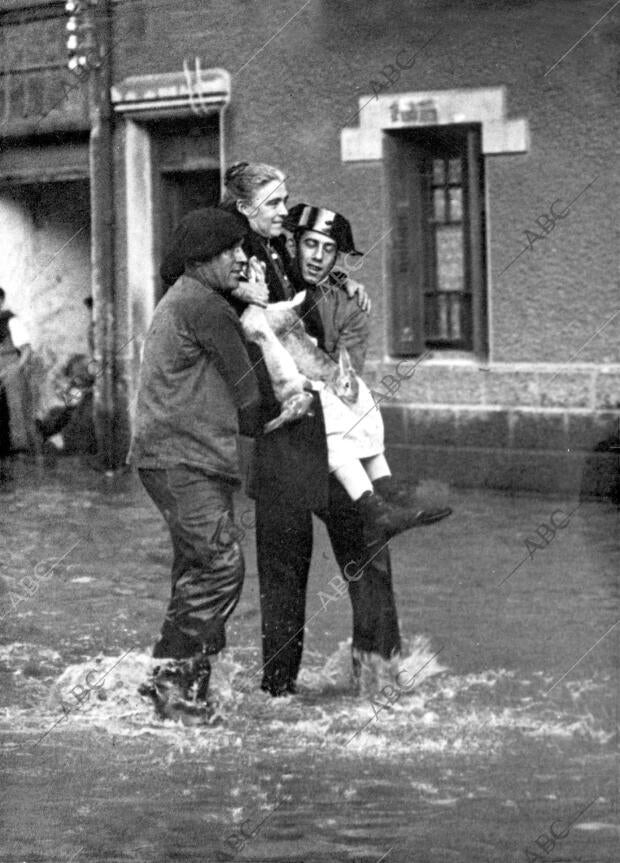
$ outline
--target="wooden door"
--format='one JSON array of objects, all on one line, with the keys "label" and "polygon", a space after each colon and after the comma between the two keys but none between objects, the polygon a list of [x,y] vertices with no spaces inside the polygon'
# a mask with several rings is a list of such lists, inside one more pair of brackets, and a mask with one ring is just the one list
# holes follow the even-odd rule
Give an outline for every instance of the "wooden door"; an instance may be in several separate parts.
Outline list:
[{"label": "wooden door", "polygon": [[388,269],[390,284],[391,318],[390,351],[394,356],[410,356],[422,353],[424,349],[424,313],[425,249],[423,225],[424,220],[423,155],[402,135],[386,133],[384,137],[384,159],[390,232],[387,239]]}]

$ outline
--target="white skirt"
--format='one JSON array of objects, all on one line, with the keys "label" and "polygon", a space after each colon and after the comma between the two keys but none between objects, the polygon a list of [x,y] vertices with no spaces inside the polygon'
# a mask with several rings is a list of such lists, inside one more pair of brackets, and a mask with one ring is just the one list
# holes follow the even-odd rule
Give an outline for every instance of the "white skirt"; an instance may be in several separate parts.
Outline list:
[{"label": "white skirt", "polygon": [[321,388],[320,395],[325,422],[328,453],[328,465],[331,472],[352,461],[383,454],[384,450],[384,428],[379,408],[366,384],[359,378],[359,391],[357,400],[354,404],[348,405],[327,388]]}]

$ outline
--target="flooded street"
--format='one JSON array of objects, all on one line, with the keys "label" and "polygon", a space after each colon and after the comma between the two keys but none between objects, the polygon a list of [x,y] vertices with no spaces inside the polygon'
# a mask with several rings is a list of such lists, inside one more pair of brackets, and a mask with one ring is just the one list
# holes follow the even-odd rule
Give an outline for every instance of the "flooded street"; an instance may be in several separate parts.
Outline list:
[{"label": "flooded street", "polygon": [[406,649],[401,664],[416,684],[391,696],[353,697],[348,676],[351,615],[347,597],[338,597],[327,583],[338,573],[322,525],[316,524],[316,545],[308,595],[306,643],[299,696],[273,700],[260,691],[260,625],[251,502],[240,496],[235,517],[245,527],[246,579],[242,599],[228,626],[228,647],[216,664],[213,685],[219,700],[219,723],[206,729],[155,720],[149,707],[137,694],[169,594],[169,542],[162,520],[132,475],[109,479],[65,460],[54,469],[18,465],[15,488],[0,495],[2,537],[0,674],[2,861],[202,861],[388,861],[392,863],[551,860],[616,862],[620,857],[617,757],[619,510],[610,503],[458,491],[449,496],[455,515],[433,528],[415,530],[391,542],[397,602]]}]

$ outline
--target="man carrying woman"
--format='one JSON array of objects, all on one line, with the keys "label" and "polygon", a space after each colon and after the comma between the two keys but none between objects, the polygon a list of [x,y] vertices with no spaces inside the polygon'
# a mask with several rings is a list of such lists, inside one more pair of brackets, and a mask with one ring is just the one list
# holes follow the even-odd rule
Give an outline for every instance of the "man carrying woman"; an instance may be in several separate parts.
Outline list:
[{"label": "man carrying woman", "polygon": [[[312,552],[312,514],[319,516],[326,525],[336,559],[347,581],[353,610],[353,671],[358,681],[364,665],[395,670],[401,644],[393,592],[390,556],[386,541],[369,551],[360,510],[328,469],[326,435],[320,398],[314,393],[312,411],[299,419],[257,439],[253,489],[256,505],[257,558],[262,618],[263,674],[261,688],[275,696],[294,693],[302,656],[307,582]],[[313,261],[301,268],[290,259],[283,235],[287,215],[285,177],[278,169],[262,164],[237,163],[226,172],[223,206],[244,216],[250,229],[243,245],[246,253],[264,264],[266,288],[259,277],[252,278],[234,293],[239,301],[261,304],[289,299],[299,290],[311,289],[302,314],[306,329],[332,357],[341,343],[348,347],[359,373],[365,352],[369,325],[356,299],[349,298],[339,279],[315,291],[316,285],[324,280],[335,263],[336,254],[328,261]],[[260,385],[265,420],[271,420],[280,410],[261,359],[250,351]],[[347,252],[342,239],[323,227],[335,247]],[[422,524],[439,520],[428,513],[418,523]],[[296,231],[297,250],[304,232]],[[388,495],[389,479],[383,487]]]}]

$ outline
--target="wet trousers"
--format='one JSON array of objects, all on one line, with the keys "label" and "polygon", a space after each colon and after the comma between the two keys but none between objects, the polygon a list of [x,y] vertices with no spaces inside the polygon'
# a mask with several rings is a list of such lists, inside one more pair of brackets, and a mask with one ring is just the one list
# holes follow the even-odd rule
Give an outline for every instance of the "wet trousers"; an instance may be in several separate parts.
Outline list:
[{"label": "wet trousers", "polygon": [[[293,690],[301,662],[303,646],[307,581],[312,552],[312,511],[302,505],[296,507],[290,497],[275,496],[259,486],[256,502],[257,557],[262,619],[263,673],[262,688],[276,695]],[[366,551],[359,512],[343,488],[334,478],[330,478],[328,505],[326,510],[316,512],[326,525],[335,556],[347,583],[353,614],[353,632],[352,647],[361,652],[375,652],[387,660],[400,651],[400,635],[392,585],[391,561],[387,545],[379,550]],[[321,588],[329,592],[331,588],[326,584]]]},{"label": "wet trousers", "polygon": [[167,469],[139,469],[142,484],[168,523],[173,547],[172,582],[171,598],[159,638],[152,653],[156,657],[186,658],[200,652],[215,654],[225,647],[225,623],[239,601],[244,578],[244,561],[234,525],[232,495],[235,485],[193,467],[180,465]]}]

